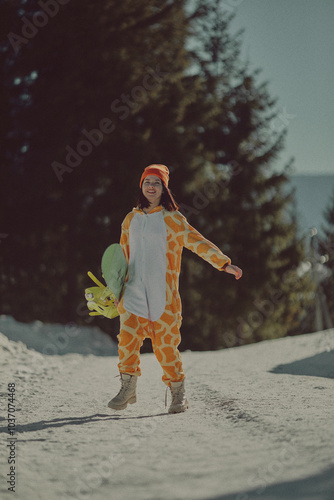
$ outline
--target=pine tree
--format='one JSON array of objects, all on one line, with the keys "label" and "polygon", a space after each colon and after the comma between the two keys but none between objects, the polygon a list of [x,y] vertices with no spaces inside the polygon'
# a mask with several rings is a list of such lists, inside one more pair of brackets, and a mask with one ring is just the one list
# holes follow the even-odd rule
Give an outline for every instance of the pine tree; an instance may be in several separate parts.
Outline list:
[{"label": "pine tree", "polygon": [[325,265],[328,272],[326,277],[322,283],[322,287],[326,300],[329,313],[333,324],[334,324],[334,292],[333,287],[334,265],[334,191],[327,208],[324,213],[325,223],[323,230],[324,236],[320,238],[319,245],[321,256],[321,263]]},{"label": "pine tree", "polygon": [[232,281],[231,276],[223,276],[189,257],[181,285],[187,289],[185,304],[185,322],[182,334],[191,347],[200,349],[225,347],[277,337],[296,332],[303,318],[303,311],[311,296],[308,290],[312,290],[307,277],[299,277],[298,266],[304,256],[303,244],[297,238],[297,228],[289,213],[291,209],[292,193],[287,192],[288,166],[279,173],[274,167],[284,143],[285,132],[280,125],[278,109],[268,90],[268,85],[256,82],[257,72],[250,73],[245,65],[240,62],[238,37],[232,40],[228,33],[231,17],[221,12],[219,0],[206,5],[208,15],[198,22],[200,46],[194,49],[194,56],[203,77],[203,97],[210,105],[210,111],[199,132],[198,142],[202,145],[203,157],[187,196],[186,212],[207,237],[215,243],[245,271],[241,282]]},{"label": "pine tree", "polygon": [[[249,73],[247,66],[239,61],[240,38],[229,35],[229,16],[220,15],[219,2],[201,2],[187,5],[185,1],[151,0],[127,1],[104,0],[97,5],[92,0],[64,2],[53,16],[44,12],[52,2],[0,1],[4,13],[1,51],[3,88],[1,105],[8,120],[3,126],[3,162],[8,172],[1,186],[1,233],[8,234],[1,246],[3,312],[25,321],[36,319],[59,322],[88,320],[84,307],[83,290],[90,283],[85,274],[87,270],[96,271],[105,246],[118,240],[122,218],[134,206],[141,170],[152,162],[166,163],[171,169],[171,187],[190,222],[244,268],[244,278],[236,284],[231,276],[220,274],[189,254],[185,254],[181,283],[184,311],[182,348],[211,349],[297,332],[303,306],[307,299],[307,278],[298,279],[295,274],[304,251],[296,238],[296,228],[288,214],[291,195],[286,194],[287,172],[276,172],[273,166],[283,145],[284,136],[276,109],[265,84],[257,84],[258,73]],[[117,323],[97,318],[96,324],[117,334]],[[29,24],[31,37],[23,41],[20,37]],[[40,26],[32,36],[35,23]],[[7,33],[17,34],[9,39]]]},{"label": "pine tree", "polygon": [[189,103],[196,100],[196,78],[184,76],[189,60],[185,46],[187,23],[182,1],[101,1],[98,9],[93,1],[80,2],[75,0],[61,6],[52,17],[45,12],[46,2],[21,1],[10,3],[1,2],[7,13],[3,20],[2,54],[5,59],[2,74],[4,85],[4,103],[10,101],[11,107],[8,128],[3,134],[6,147],[4,160],[8,173],[2,185],[2,231],[10,233],[10,245],[3,245],[2,266],[4,311],[25,322],[34,319],[62,322],[80,319],[84,287],[91,284],[85,274],[89,268],[96,271],[103,251],[107,245],[119,239],[120,225],[124,216],[134,205],[141,170],[149,163],[162,161],[172,165],[171,171],[184,163],[176,157],[190,141],[177,125]]}]

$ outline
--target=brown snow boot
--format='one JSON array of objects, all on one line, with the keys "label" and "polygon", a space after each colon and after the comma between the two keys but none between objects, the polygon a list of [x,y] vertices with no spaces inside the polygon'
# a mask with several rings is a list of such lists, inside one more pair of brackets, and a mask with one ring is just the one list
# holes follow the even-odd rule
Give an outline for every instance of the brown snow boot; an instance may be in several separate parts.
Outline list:
[{"label": "brown snow boot", "polygon": [[186,398],[184,380],[180,382],[170,382],[170,388],[172,397],[172,401],[168,411],[168,413],[174,414],[175,413],[180,413],[185,411],[189,408],[189,404]]},{"label": "brown snow boot", "polygon": [[120,373],[121,381],[122,386],[118,394],[108,403],[108,407],[117,410],[122,410],[126,408],[128,403],[131,404],[136,403],[136,394],[137,376],[132,375],[124,373]]}]

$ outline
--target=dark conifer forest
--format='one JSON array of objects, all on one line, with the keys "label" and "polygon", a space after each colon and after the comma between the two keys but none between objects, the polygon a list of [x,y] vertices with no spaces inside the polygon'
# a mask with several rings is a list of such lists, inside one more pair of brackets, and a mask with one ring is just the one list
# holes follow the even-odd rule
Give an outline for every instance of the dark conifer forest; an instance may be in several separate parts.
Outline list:
[{"label": "dark conifer forest", "polygon": [[[310,331],[314,286],[309,274],[300,272],[300,265],[305,259],[305,246],[299,236],[293,208],[293,194],[288,188],[290,164],[282,164],[280,157],[286,134],[279,117],[276,96],[270,95],[270,83],[263,82],[260,71],[251,71],[240,55],[243,33],[230,34],[231,16],[217,0],[186,2],[182,0],[81,0],[1,1],[1,93],[0,274],[1,314],[7,314],[22,322],[39,321],[57,323],[95,324],[114,338],[118,332],[118,319],[89,318],[83,290],[92,284],[86,272],[90,270],[101,280],[100,258],[108,245],[119,241],[121,224],[126,214],[135,206],[141,173],[150,163],[164,163],[170,168],[170,187],[183,213],[191,224],[226,253],[244,272],[242,281],[218,272],[189,251],[184,251],[180,287],[183,305],[182,349],[204,350],[228,347]],[[333,211],[328,210],[328,242],[333,240]],[[332,288],[328,281],[324,286],[333,300]]]}]

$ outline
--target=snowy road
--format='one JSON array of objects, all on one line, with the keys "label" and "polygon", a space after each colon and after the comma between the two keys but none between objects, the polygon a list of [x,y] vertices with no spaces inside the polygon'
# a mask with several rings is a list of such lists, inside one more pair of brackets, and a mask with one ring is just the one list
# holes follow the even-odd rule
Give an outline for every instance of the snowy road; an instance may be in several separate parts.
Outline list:
[{"label": "snowy road", "polygon": [[[74,499],[151,500],[334,500],[334,421],[333,398],[334,360],[334,330],[307,335],[264,342],[258,344],[215,352],[185,352],[183,356],[187,377],[186,382],[187,395],[191,406],[188,412],[180,415],[168,415],[164,403],[165,391],[158,362],[151,354],[142,355],[142,375],[138,383],[138,402],[122,412],[115,412],[107,408],[107,401],[118,392],[117,357],[76,354],[46,355],[28,349],[22,343],[10,341],[0,334],[1,429],[1,497],[28,500],[70,500]],[[16,410],[14,437],[8,434],[7,406],[8,384],[15,383]],[[15,494],[7,490],[9,439],[14,439],[15,469]]]}]

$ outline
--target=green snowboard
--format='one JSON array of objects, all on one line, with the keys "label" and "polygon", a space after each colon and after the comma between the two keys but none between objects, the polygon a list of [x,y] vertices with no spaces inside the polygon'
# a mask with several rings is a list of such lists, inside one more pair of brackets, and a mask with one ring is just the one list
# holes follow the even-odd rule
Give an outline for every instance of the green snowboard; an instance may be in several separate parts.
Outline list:
[{"label": "green snowboard", "polygon": [[111,244],[105,251],[102,257],[101,267],[103,276],[105,281],[107,285],[113,293],[118,301],[119,301],[122,295],[123,290],[128,270],[128,265],[121,246],[120,244]]}]

